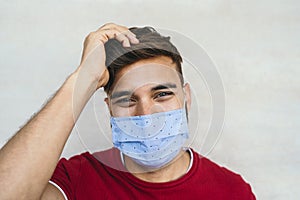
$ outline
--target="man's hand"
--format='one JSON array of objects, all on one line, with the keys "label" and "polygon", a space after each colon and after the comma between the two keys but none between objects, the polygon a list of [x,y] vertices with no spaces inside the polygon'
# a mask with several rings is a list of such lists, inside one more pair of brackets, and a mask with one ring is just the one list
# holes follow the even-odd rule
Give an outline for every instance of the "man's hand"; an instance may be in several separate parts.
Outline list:
[{"label": "man's hand", "polygon": [[105,65],[105,59],[106,57],[104,48],[104,44],[110,39],[115,39],[122,43],[123,47],[130,47],[131,44],[136,44],[139,42],[135,35],[125,26],[117,25],[113,23],[109,23],[102,26],[97,30],[89,34],[84,41],[84,45],[81,62],[79,67],[77,71],[86,72],[90,75],[92,79],[97,80],[98,84],[97,85],[97,89],[106,85],[109,79],[109,74]]},{"label": "man's hand", "polygon": [[97,88],[105,86],[109,78],[109,75],[105,65],[105,53],[104,44],[110,39],[114,38],[119,41],[126,47],[138,42],[134,34],[129,31],[126,27],[110,23],[103,26],[96,31],[89,34],[85,40],[82,58],[80,65],[75,72],[71,74],[54,96],[32,119],[9,140],[5,146],[0,149],[0,199],[63,199],[60,191],[48,183],[56,166],[65,144],[73,128],[76,121],[87,102]]}]

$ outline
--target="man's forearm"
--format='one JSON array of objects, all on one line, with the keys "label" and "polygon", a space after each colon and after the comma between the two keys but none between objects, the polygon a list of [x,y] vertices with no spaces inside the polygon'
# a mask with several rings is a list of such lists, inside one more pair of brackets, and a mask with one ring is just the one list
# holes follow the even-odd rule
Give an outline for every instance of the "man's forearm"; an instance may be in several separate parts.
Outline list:
[{"label": "man's forearm", "polygon": [[69,77],[55,95],[36,116],[31,119],[0,151],[0,199],[35,199],[39,198],[43,191],[54,170],[62,151],[66,141],[80,113],[88,100],[95,90],[98,81],[87,81],[82,73],[79,78],[77,72]]}]

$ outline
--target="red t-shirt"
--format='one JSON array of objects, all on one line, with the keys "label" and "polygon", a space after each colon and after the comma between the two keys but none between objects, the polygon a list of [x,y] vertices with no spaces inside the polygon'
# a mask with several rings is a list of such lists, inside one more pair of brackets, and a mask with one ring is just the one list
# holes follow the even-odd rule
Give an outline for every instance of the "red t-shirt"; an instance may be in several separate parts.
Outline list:
[{"label": "red t-shirt", "polygon": [[[69,200],[76,199],[85,199],[89,200],[100,199],[120,199],[124,200],[129,199],[169,199],[173,200],[196,199],[206,199],[213,200],[218,199],[227,200],[254,200],[255,198],[249,185],[237,174],[217,165],[208,159],[201,156],[193,151],[193,164],[190,170],[183,176],[176,180],[164,183],[153,183],[142,181],[131,174],[126,172],[121,161],[119,150],[113,148],[103,152],[99,152],[92,155],[89,153],[85,153],[75,156],[68,160],[64,159],[60,160],[56,169],[51,179],[51,181],[57,184],[64,192]],[[109,167],[113,165],[113,168]]]}]

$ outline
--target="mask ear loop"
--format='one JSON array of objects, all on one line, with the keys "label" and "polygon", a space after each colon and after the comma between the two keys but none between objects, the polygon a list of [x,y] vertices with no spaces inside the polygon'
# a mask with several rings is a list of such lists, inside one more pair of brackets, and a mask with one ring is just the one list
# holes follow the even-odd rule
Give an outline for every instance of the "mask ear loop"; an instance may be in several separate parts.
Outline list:
[{"label": "mask ear loop", "polygon": [[182,87],[184,98],[183,104],[186,104],[186,91],[184,87],[184,83],[182,86]]},{"label": "mask ear loop", "polygon": [[184,95],[183,108],[181,108],[185,110],[186,117],[188,122],[189,120],[188,113],[187,104],[186,95],[186,91],[184,87],[183,85],[183,89],[182,87]]}]

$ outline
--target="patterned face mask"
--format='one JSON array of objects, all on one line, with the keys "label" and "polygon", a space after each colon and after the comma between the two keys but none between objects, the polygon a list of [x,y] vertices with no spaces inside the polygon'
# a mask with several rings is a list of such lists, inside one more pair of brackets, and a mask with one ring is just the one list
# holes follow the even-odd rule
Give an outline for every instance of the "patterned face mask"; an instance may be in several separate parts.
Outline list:
[{"label": "patterned face mask", "polygon": [[112,138],[114,146],[120,150],[124,154],[128,156],[138,164],[145,167],[153,169],[157,169],[167,164],[177,156],[188,137],[188,128],[185,108],[166,112],[155,113],[149,115],[126,117],[111,117],[112,133]]}]

